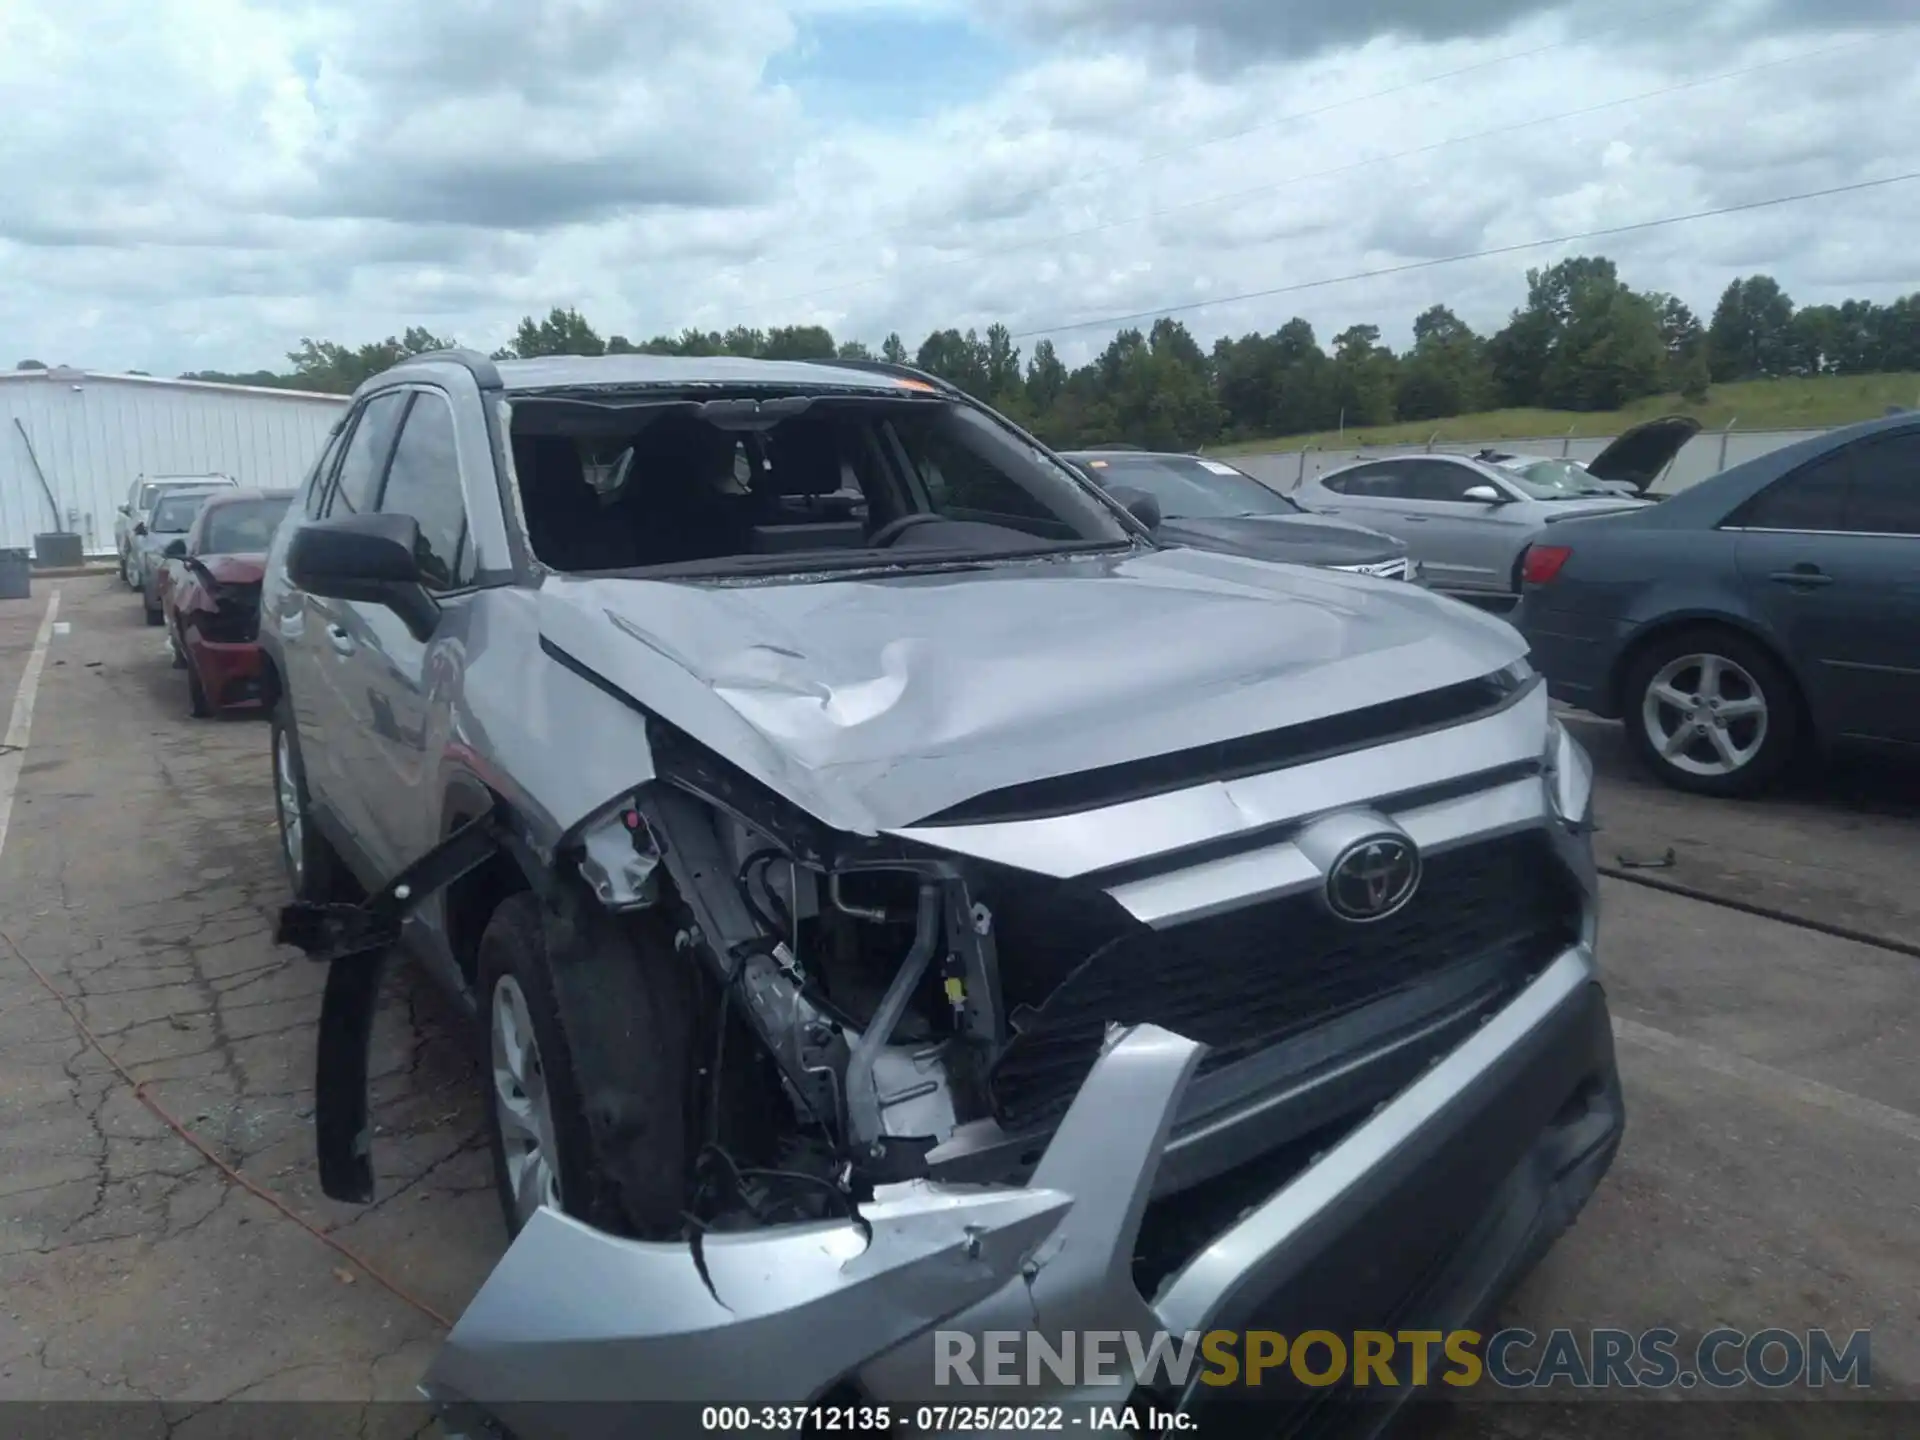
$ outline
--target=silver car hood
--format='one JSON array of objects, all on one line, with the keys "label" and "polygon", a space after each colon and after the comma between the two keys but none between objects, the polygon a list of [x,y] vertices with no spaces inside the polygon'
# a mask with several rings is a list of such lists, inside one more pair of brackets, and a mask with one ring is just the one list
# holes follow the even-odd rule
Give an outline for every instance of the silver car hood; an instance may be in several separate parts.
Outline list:
[{"label": "silver car hood", "polygon": [[590,672],[830,826],[861,835],[903,827],[990,791],[1286,727],[1487,675],[1523,657],[1526,643],[1506,622],[1404,583],[1284,566],[1187,548],[842,579],[722,584],[624,578],[548,577],[537,599],[541,636],[559,661]]}]

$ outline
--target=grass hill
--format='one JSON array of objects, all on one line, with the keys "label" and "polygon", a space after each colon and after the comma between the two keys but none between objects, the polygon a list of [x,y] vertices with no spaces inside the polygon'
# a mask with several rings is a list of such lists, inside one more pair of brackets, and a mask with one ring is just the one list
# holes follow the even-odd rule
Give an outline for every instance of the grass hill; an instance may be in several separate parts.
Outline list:
[{"label": "grass hill", "polygon": [[1497,410],[1434,420],[1274,438],[1214,447],[1219,453],[1254,453],[1314,446],[1347,448],[1368,445],[1422,443],[1433,437],[1446,442],[1616,435],[1636,424],[1671,413],[1697,417],[1707,431],[1718,431],[1730,424],[1739,431],[1830,427],[1880,416],[1892,405],[1920,407],[1920,373],[1790,378],[1715,385],[1704,402],[1687,402],[1676,395],[1652,396],[1614,412],[1571,412],[1530,408]]}]

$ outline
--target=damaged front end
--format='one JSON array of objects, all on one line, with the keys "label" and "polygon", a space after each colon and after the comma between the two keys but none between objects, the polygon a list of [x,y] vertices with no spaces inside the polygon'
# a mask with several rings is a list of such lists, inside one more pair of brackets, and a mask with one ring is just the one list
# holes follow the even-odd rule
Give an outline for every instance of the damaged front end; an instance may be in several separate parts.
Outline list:
[{"label": "damaged front end", "polygon": [[[1610,1161],[1622,1126],[1609,1027],[1592,956],[1591,770],[1522,667],[1453,696],[1449,713],[1342,717],[1383,727],[1369,748],[1320,746],[1145,788],[1131,771],[1067,798],[1010,792],[878,837],[835,833],[665,726],[648,726],[654,777],[575,828],[537,868],[583,890],[603,912],[660,915],[707,994],[697,1099],[704,1144],[690,1165],[684,1237],[632,1239],[547,1208],[534,1213],[456,1326],[423,1385],[453,1423],[532,1437],[631,1433],[639,1401],[803,1405],[847,1393],[888,1404],[1125,1401],[1142,1385],[1167,1405],[1196,1405],[1199,1384],[1129,1366],[1101,1381],[1028,1370],[991,1391],[957,1387],[941,1363],[953,1334],[1123,1332],[1141,1340],[1226,1328],[1446,1328],[1469,1323],[1572,1218]],[[407,907],[520,841],[495,815],[467,826],[360,908],[288,911],[282,934],[331,962],[317,1096],[323,1186],[339,1199],[370,1199],[364,1062],[379,960]],[[1403,853],[1414,866],[1388,908],[1376,873],[1349,861]]]}]

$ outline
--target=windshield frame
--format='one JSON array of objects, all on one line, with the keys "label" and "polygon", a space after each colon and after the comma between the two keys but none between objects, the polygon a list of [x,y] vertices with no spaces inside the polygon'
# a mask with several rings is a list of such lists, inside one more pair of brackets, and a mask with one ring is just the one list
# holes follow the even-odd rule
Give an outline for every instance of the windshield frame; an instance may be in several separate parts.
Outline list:
[{"label": "windshield frame", "polygon": [[[1045,485],[1061,487],[1060,504],[1035,495],[1035,500],[1058,513],[1057,524],[1074,527],[1073,510],[1082,508],[1095,536],[1031,537],[1031,544],[884,547],[793,550],[590,570],[563,569],[532,553],[539,567],[564,575],[688,581],[768,583],[977,568],[1159,549],[1141,521],[1072,463],[1000,413],[966,396],[917,387],[896,392],[752,383],[710,387],[670,383],[650,386],[556,387],[511,392],[505,419],[509,435],[547,432],[544,422],[525,432],[515,428],[516,417],[537,406],[571,408],[611,420],[614,413],[650,410],[698,413],[706,406],[735,408],[747,402],[761,409],[758,417],[722,415],[715,427],[747,434],[774,429],[776,406],[781,420],[809,413],[868,412],[884,487],[905,495],[918,513],[941,514],[917,455],[905,444],[897,424],[942,411],[950,432],[971,429],[1044,477]],[[524,533],[526,523],[522,476],[515,474],[511,506]],[[1006,481],[1027,488],[1013,473]],[[591,423],[582,433],[599,433]]]}]

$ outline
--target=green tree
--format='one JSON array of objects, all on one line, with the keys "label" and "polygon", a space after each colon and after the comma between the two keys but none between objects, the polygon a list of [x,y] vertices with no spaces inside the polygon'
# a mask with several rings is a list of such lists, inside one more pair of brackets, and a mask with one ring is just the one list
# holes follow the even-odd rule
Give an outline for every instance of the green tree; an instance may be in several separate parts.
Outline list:
[{"label": "green tree", "polygon": [[334,342],[303,337],[298,348],[287,354],[294,371],[287,380],[298,388],[337,393],[351,393],[366,379],[385,370],[411,356],[457,348],[457,341],[435,335],[422,327],[410,327],[401,334],[353,348]]},{"label": "green tree", "polygon": [[1718,381],[1777,377],[1791,372],[1794,358],[1793,303],[1772,277],[1762,274],[1735,280],[1728,285],[1715,308],[1709,334],[1709,357],[1713,378]]},{"label": "green tree", "polygon": [[46,370],[50,368],[46,363],[37,359],[22,359],[15,367],[17,371],[23,371]]},{"label": "green tree", "polygon": [[765,359],[795,360],[832,359],[836,353],[836,345],[831,333],[823,327],[813,325],[774,327],[767,332],[764,346],[758,353]]},{"label": "green tree", "polygon": [[642,347],[636,345],[624,335],[615,334],[606,341],[605,353],[611,355],[641,353]]},{"label": "green tree", "polygon": [[875,357],[869,346],[859,340],[848,340],[840,343],[837,348],[837,358],[845,360],[872,361]]},{"label": "green tree", "polygon": [[891,332],[882,343],[881,358],[889,364],[905,364],[908,360],[908,352],[898,332]]},{"label": "green tree", "polygon": [[1379,343],[1380,329],[1371,323],[1351,326],[1334,339],[1334,368],[1339,404],[1347,427],[1392,423],[1399,368],[1391,349]]},{"label": "green tree", "polygon": [[1486,343],[1444,305],[1434,305],[1413,321],[1414,345],[1400,367],[1395,403],[1396,412],[1401,419],[1432,419],[1479,410],[1489,401],[1493,387]]},{"label": "green tree", "polygon": [[1042,339],[1036,343],[1029,361],[1024,383],[1030,412],[1037,417],[1046,417],[1060,399],[1066,387],[1068,372],[1050,339]]}]

